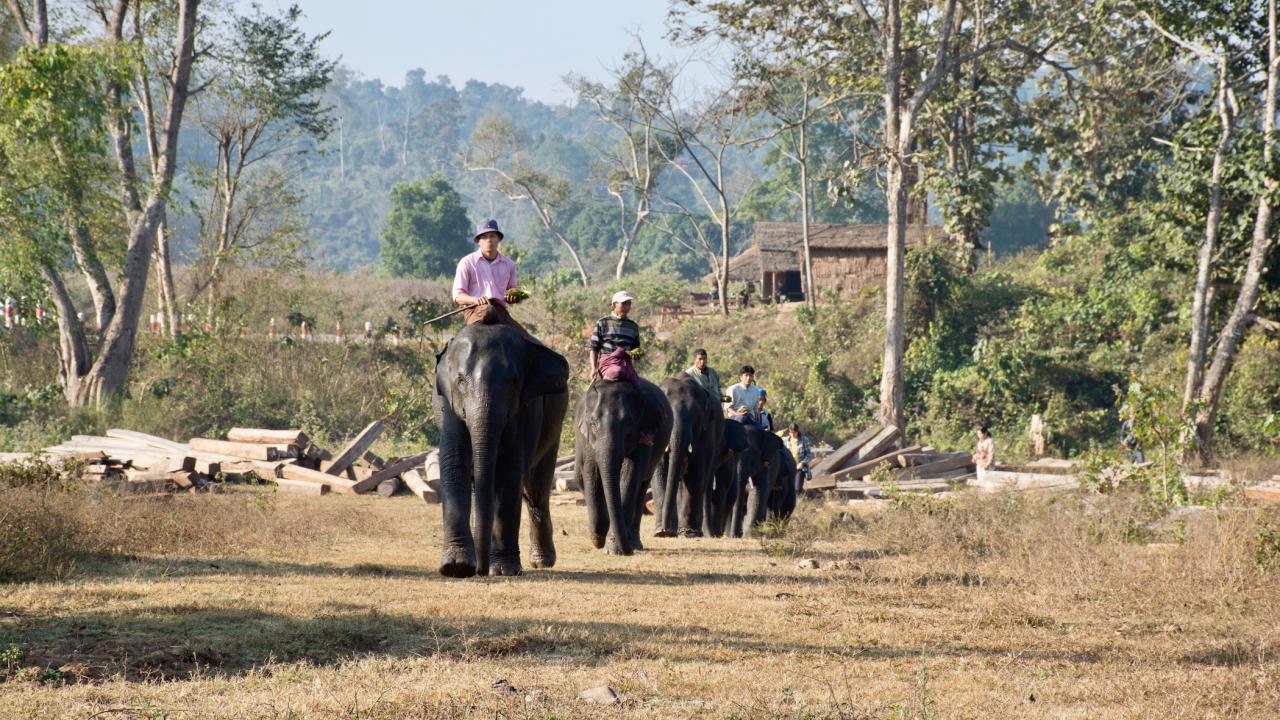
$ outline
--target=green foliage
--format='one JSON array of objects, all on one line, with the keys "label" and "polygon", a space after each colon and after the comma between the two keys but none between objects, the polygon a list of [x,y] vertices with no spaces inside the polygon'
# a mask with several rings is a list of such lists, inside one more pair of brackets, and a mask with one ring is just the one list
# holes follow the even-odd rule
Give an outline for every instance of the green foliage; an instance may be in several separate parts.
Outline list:
[{"label": "green foliage", "polygon": [[1263,511],[1257,522],[1253,545],[1253,553],[1255,561],[1258,567],[1265,572],[1280,570],[1280,509],[1273,506]]},{"label": "green foliage", "polygon": [[1185,503],[1187,493],[1183,480],[1181,462],[1195,436],[1193,418],[1182,415],[1180,398],[1167,388],[1146,386],[1136,381],[1130,384],[1122,399],[1119,410],[1121,417],[1131,419],[1134,439],[1150,464],[1136,469],[1133,479],[1146,485],[1150,494],[1164,504]]},{"label": "green foliage", "polygon": [[391,191],[391,210],[382,234],[381,262],[386,271],[395,276],[431,277],[451,274],[460,258],[474,250],[471,234],[471,224],[461,197],[443,175],[437,174],[428,179],[397,184]]}]

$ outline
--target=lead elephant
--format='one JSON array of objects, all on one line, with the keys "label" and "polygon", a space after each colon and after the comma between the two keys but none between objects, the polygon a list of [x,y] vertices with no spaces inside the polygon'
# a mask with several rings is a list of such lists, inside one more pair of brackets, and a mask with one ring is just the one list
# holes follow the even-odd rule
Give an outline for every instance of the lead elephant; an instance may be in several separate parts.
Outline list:
[{"label": "lead elephant", "polygon": [[549,507],[561,427],[568,407],[568,364],[564,357],[543,346],[525,339],[514,328],[496,324],[474,324],[464,327],[437,358],[436,379],[437,420],[440,427],[440,461],[444,543],[440,574],[452,577],[468,577],[476,574],[521,575],[519,541],[522,493],[529,510],[533,567],[551,567],[556,562]]},{"label": "lead elephant", "polygon": [[673,419],[668,448],[653,476],[655,527],[654,535],[662,537],[682,536],[693,537],[702,536],[705,495],[724,445],[724,425],[720,403],[688,374],[682,372],[662,383],[661,388],[672,409]]},{"label": "lead elephant", "polygon": [[[629,555],[643,547],[638,535],[644,494],[654,470],[666,449],[672,426],[672,410],[662,391],[651,382],[641,379],[638,387],[627,381],[595,381],[575,407],[575,471],[586,498],[589,530],[593,544],[611,554]],[[652,444],[642,444],[641,432],[652,437]]]}]

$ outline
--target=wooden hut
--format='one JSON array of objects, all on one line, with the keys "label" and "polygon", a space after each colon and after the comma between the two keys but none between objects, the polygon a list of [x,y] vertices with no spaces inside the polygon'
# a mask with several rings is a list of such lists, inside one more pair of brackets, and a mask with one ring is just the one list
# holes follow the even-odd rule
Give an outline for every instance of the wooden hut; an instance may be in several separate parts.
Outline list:
[{"label": "wooden hut", "polygon": [[[831,291],[841,298],[852,298],[868,287],[881,287],[885,280],[887,225],[878,224],[849,225],[810,224],[810,249],[813,266],[814,283],[820,292]],[[790,300],[803,300],[810,290],[805,286],[803,267],[802,230],[799,222],[755,222],[752,246],[729,261],[729,278],[730,282],[751,282],[765,298],[775,298],[779,290]],[[907,245],[920,243],[926,238],[946,238],[948,233],[940,225],[909,225],[907,229]]]}]

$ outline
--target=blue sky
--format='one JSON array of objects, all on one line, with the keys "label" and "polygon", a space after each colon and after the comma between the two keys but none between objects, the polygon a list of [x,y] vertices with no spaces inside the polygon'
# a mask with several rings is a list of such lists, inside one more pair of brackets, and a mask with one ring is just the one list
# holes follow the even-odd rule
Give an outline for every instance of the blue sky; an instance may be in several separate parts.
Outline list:
[{"label": "blue sky", "polygon": [[[599,80],[633,43],[630,32],[639,32],[651,54],[673,59],[688,57],[689,49],[673,47],[665,38],[668,0],[422,0],[415,2],[404,0],[296,0],[306,15],[303,26],[311,33],[332,31],[324,46],[330,55],[340,55],[344,64],[365,76],[400,86],[406,71],[420,66],[429,78],[446,74],[458,87],[469,78],[525,88],[527,97],[553,103],[571,99],[561,77],[572,71]],[[702,86],[713,76],[705,65],[694,63],[686,71],[687,79]],[[257,0],[269,11],[287,6],[290,0]],[[246,7],[249,0],[236,0]]]}]

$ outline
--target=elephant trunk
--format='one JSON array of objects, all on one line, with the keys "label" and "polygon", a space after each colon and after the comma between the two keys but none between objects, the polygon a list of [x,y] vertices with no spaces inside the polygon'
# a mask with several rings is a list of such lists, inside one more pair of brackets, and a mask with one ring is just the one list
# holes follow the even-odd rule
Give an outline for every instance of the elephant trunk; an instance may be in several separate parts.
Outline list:
[{"label": "elephant trunk", "polygon": [[691,438],[691,430],[688,423],[683,417],[683,413],[676,413],[671,434],[671,439],[668,449],[668,461],[666,465],[666,476],[661,498],[657,498],[655,518],[656,530],[655,534],[661,537],[674,537],[678,531],[678,496],[682,477],[685,471],[687,451]]},{"label": "elephant trunk", "polygon": [[628,555],[633,553],[626,539],[628,533],[621,492],[621,479],[624,454],[619,444],[615,441],[610,441],[603,444],[597,451],[596,461],[605,502],[609,525],[605,546],[606,553]]},{"label": "elephant trunk", "polygon": [[485,575],[488,571],[492,547],[495,512],[495,481],[497,458],[494,448],[500,440],[503,430],[502,423],[498,420],[501,416],[491,412],[479,413],[475,422],[469,423],[471,430],[474,480],[473,493],[474,499],[471,522],[478,564],[478,574]]}]

